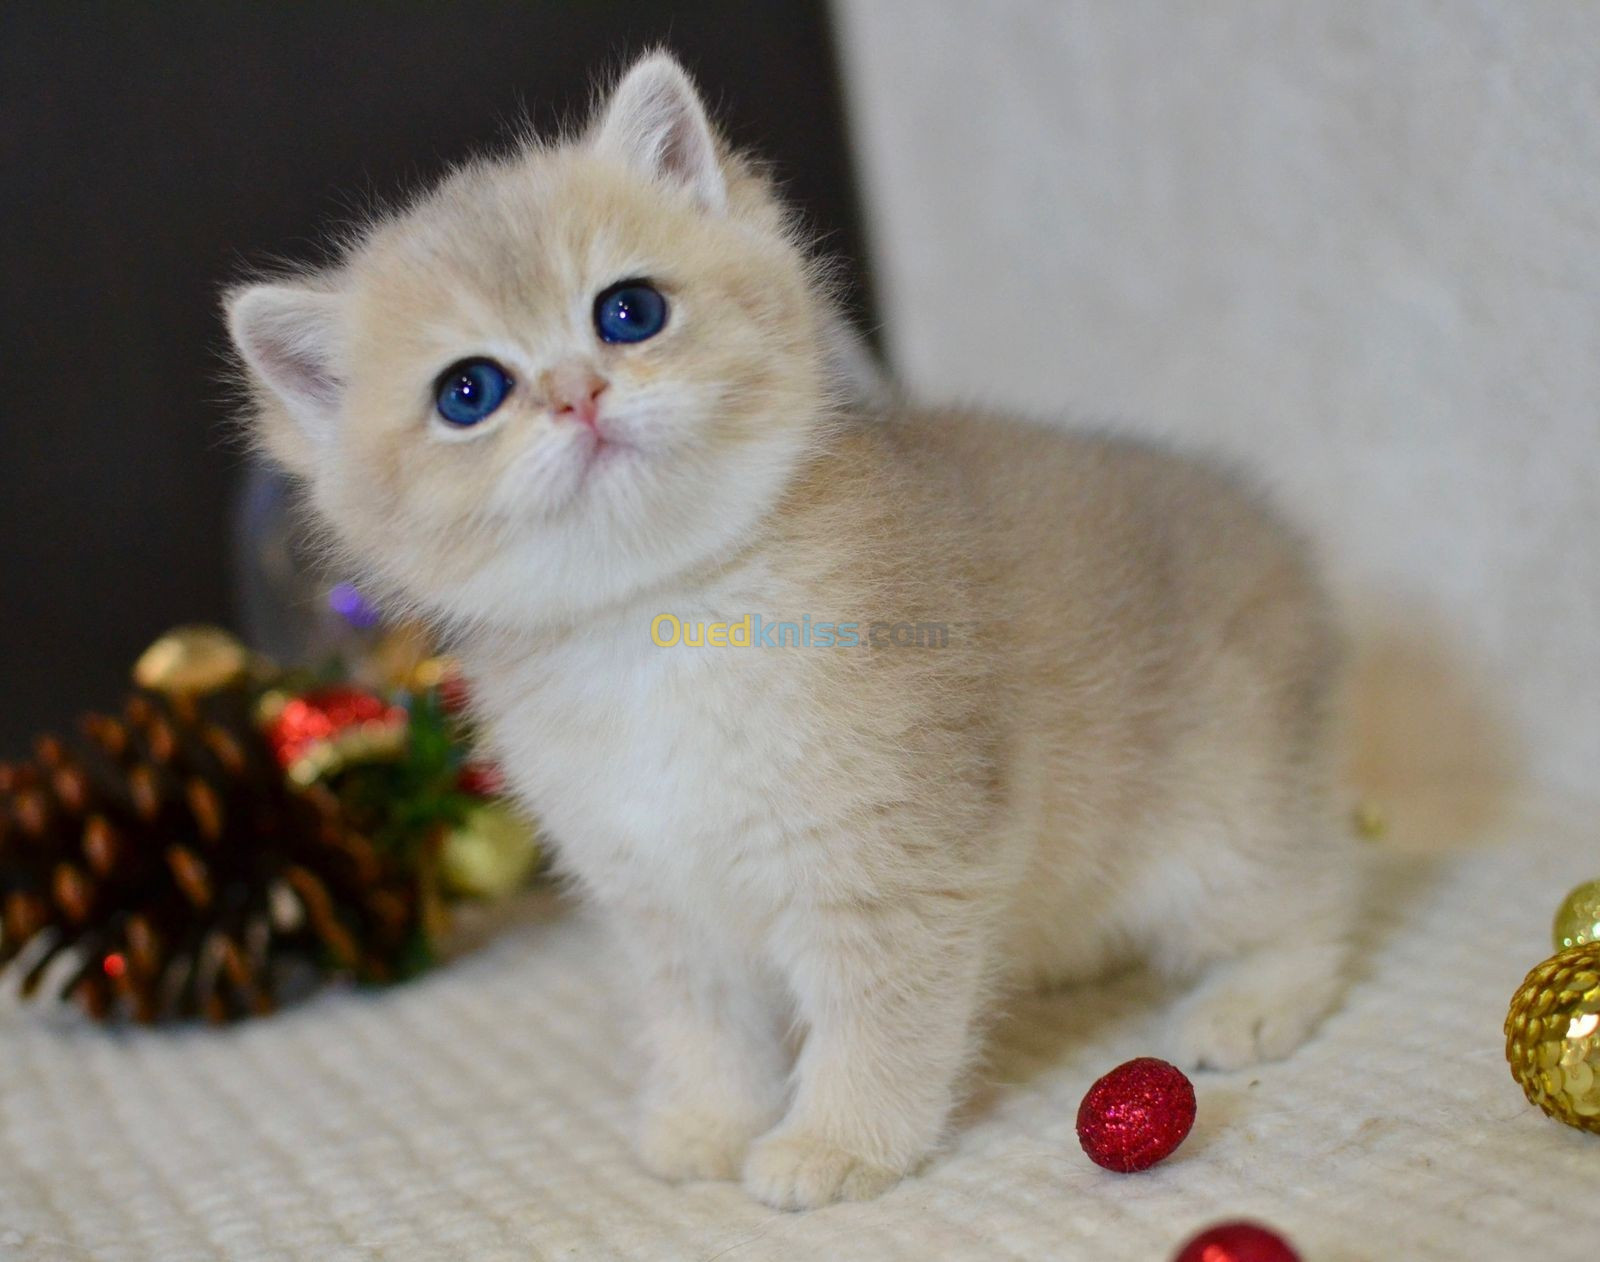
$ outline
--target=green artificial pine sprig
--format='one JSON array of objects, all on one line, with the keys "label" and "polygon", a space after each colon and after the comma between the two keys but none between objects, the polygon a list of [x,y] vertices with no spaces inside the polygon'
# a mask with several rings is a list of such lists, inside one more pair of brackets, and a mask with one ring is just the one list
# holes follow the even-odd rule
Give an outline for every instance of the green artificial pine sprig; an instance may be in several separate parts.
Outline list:
[{"label": "green artificial pine sprig", "polygon": [[469,746],[464,724],[447,710],[437,689],[402,693],[397,699],[409,712],[407,739],[398,759],[354,763],[329,778],[329,786],[344,805],[347,813],[377,844],[404,862],[417,863],[421,850],[445,829],[458,825],[475,798],[458,787]]}]

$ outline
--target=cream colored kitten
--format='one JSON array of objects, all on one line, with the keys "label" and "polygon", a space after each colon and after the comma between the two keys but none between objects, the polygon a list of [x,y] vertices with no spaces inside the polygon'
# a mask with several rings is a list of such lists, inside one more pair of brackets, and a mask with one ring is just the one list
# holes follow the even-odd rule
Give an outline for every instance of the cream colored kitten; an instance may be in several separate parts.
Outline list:
[{"label": "cream colored kitten", "polygon": [[[1292,1051],[1337,1000],[1345,957],[1349,860],[1327,814],[1327,712],[1337,653],[1323,597],[1291,532],[1232,478],[1131,442],[963,413],[849,405],[834,367],[836,316],[768,182],[718,142],[683,71],[661,54],[634,66],[587,137],[465,167],[405,211],[370,227],[333,270],[233,292],[229,326],[259,393],[258,431],[371,579],[446,626],[458,642],[510,781],[558,843],[561,861],[628,952],[649,1058],[637,1144],[649,1167],[670,1178],[741,1178],[756,1197],[786,1208],[875,1195],[915,1168],[939,1140],[979,1043],[986,1003],[1001,985],[1086,979],[1135,958],[1198,981],[1175,1028],[1187,1063],[1228,1069]],[[944,624],[944,646],[768,647],[658,647],[651,623],[664,612],[687,623],[796,622]]]}]

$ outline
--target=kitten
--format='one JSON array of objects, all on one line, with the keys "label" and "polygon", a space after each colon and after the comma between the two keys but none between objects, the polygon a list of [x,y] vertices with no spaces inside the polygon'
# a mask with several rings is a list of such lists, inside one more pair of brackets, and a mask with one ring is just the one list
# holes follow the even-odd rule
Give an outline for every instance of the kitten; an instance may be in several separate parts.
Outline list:
[{"label": "kitten", "polygon": [[[582,138],[465,166],[412,206],[369,227],[329,271],[241,288],[228,297],[229,328],[258,394],[254,428],[372,581],[437,621],[459,644],[486,726],[516,792],[556,839],[560,862],[625,950],[648,1054],[637,1147],[648,1166],[670,1179],[735,1178],[774,1207],[874,1196],[914,1169],[940,1139],[998,989],[1086,979],[1136,959],[1199,983],[1184,1002],[1174,1053],[1192,1065],[1230,1069],[1291,1052],[1337,1001],[1345,961],[1351,863],[1329,813],[1328,709],[1338,655],[1325,601],[1297,540],[1231,477],[1131,442],[956,411],[919,411],[841,386],[839,322],[824,285],[767,179],[718,140],[684,71],[660,53],[635,64]],[[660,614],[699,623],[858,624],[859,646],[659,647],[651,629]]]}]

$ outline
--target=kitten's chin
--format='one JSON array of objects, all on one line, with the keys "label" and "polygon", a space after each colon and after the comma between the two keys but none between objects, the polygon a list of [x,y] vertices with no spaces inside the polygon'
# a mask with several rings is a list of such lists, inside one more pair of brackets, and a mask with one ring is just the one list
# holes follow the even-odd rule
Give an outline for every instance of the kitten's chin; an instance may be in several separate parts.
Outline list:
[{"label": "kitten's chin", "polygon": [[711,472],[670,452],[645,450],[627,441],[577,444],[562,452],[559,465],[546,463],[521,491],[513,511],[499,503],[503,524],[493,548],[447,578],[450,557],[410,555],[397,559],[411,589],[437,613],[455,622],[532,631],[567,624],[670,587],[759,543],[766,520],[779,501],[804,445],[774,438]]},{"label": "kitten's chin", "polygon": [[510,540],[476,570],[454,581],[439,582],[437,575],[414,586],[436,614],[455,624],[522,632],[537,632],[578,623],[607,610],[619,608],[670,582],[685,566],[666,550],[631,552],[605,549],[598,533],[576,513],[525,538]]}]

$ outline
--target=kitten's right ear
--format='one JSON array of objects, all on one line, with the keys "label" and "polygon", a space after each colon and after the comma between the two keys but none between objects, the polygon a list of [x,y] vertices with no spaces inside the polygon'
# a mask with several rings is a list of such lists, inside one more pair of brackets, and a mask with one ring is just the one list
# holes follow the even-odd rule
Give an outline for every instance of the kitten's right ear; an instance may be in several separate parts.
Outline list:
[{"label": "kitten's right ear", "polygon": [[310,455],[333,440],[343,388],[341,298],[327,291],[300,285],[270,283],[252,285],[230,292],[226,301],[228,328],[236,349],[257,380],[277,399],[298,433],[265,435],[276,454],[297,465],[296,454]]}]

